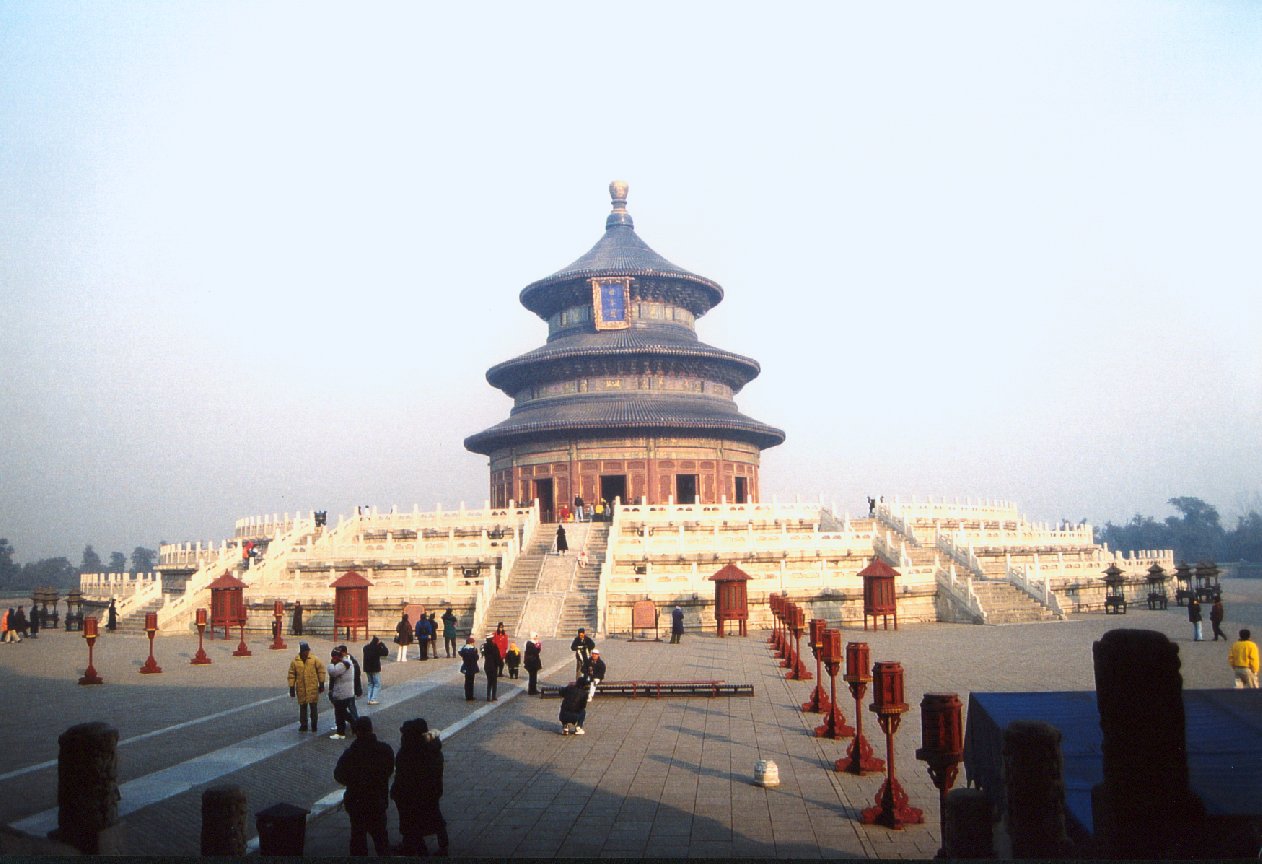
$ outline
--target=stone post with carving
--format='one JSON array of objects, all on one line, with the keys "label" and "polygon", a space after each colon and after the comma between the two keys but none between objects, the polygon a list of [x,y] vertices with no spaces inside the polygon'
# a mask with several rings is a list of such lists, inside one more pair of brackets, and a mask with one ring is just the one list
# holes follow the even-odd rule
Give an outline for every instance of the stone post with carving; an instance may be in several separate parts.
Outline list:
[{"label": "stone post with carving", "polygon": [[120,798],[117,779],[116,747],[118,740],[117,730],[100,721],[72,726],[59,737],[58,778],[58,828],[50,834],[51,838],[71,845],[86,854],[113,854],[118,852],[118,802]]}]

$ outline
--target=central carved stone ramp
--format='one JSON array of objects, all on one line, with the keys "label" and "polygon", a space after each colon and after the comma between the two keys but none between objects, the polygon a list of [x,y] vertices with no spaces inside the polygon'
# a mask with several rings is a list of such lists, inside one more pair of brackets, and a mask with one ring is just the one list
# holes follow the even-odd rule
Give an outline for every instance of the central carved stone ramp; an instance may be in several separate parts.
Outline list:
[{"label": "central carved stone ramp", "polygon": [[973,588],[986,612],[987,624],[1003,624],[1026,623],[1057,620],[1055,614],[1009,582],[996,580],[980,580],[974,579]]},{"label": "central carved stone ramp", "polygon": [[[526,638],[533,632],[538,632],[541,638],[554,638],[559,631],[563,636],[567,631],[561,627],[562,621],[581,618],[573,627],[584,626],[591,630],[595,627],[595,599],[599,581],[599,567],[607,544],[608,526],[602,523],[565,523],[569,552],[563,556],[555,554],[556,524],[542,524],[537,538],[518,559],[489,606],[486,622],[487,629],[492,629],[502,620],[513,638]],[[578,553],[587,544],[589,559],[588,568],[578,567]]]}]

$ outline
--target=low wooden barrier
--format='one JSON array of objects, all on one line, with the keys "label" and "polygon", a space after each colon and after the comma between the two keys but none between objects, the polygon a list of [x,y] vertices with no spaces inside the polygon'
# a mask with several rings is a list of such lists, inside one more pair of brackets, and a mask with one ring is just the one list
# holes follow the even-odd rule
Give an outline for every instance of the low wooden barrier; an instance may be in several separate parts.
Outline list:
[{"label": "low wooden barrier", "polygon": [[[615,695],[636,698],[640,696],[658,698],[664,695],[701,696],[713,697],[722,696],[753,696],[753,684],[729,684],[721,680],[679,681],[651,680],[647,681],[634,680],[632,681],[603,681],[597,685],[597,692],[602,695]],[[562,687],[566,685],[541,684],[539,688],[541,698],[559,698]]]}]

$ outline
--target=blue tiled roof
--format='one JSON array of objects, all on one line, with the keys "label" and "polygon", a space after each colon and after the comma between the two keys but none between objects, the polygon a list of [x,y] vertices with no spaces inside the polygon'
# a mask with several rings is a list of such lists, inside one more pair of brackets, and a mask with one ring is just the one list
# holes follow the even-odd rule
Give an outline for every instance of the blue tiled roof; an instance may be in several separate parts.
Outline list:
[{"label": "blue tiled roof", "polygon": [[776,446],[784,441],[784,432],[740,413],[730,400],[693,395],[601,394],[588,393],[563,398],[540,400],[514,410],[508,419],[464,440],[465,448],[488,456],[492,451],[518,441],[566,438],[576,435],[589,437],[595,432],[612,435],[666,433],[699,437],[731,437],[752,442],[761,448]]}]

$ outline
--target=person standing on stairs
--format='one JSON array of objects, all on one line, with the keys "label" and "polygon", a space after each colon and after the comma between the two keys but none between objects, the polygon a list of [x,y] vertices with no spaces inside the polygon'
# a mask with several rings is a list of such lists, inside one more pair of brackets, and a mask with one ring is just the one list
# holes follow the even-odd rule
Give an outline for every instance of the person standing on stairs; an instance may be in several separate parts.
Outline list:
[{"label": "person standing on stairs", "polygon": [[568,543],[565,530],[563,525],[558,525],[556,535],[556,551],[558,555],[564,555],[568,550]]}]

